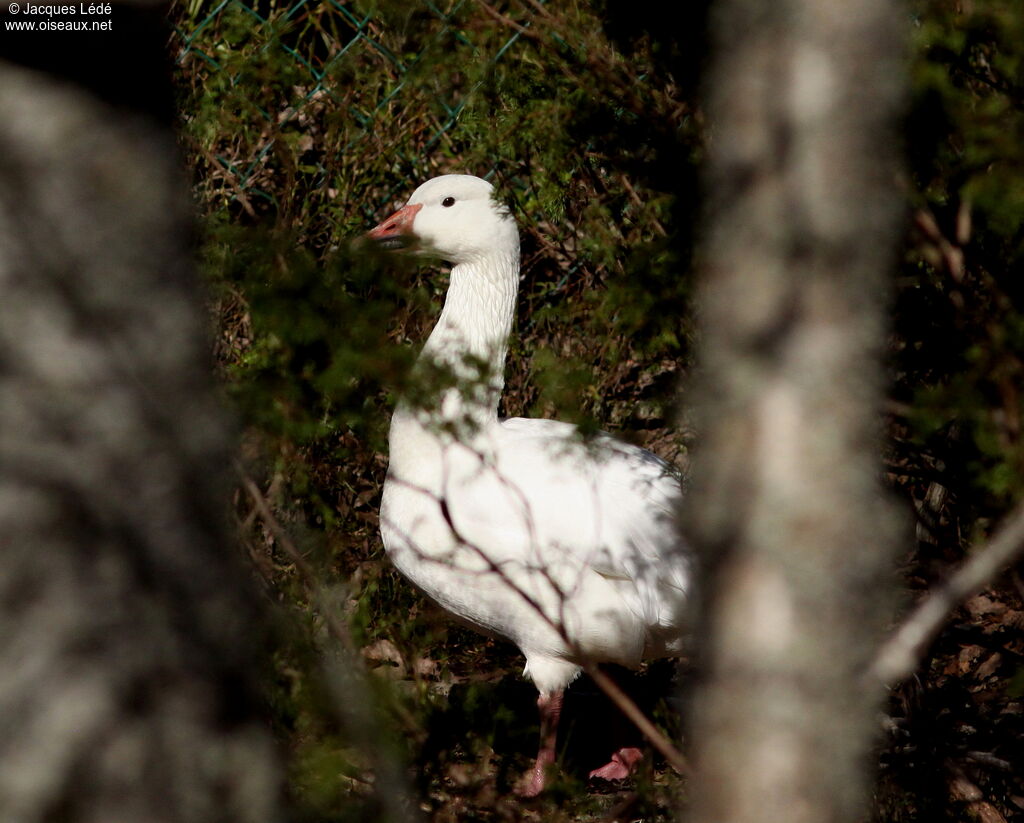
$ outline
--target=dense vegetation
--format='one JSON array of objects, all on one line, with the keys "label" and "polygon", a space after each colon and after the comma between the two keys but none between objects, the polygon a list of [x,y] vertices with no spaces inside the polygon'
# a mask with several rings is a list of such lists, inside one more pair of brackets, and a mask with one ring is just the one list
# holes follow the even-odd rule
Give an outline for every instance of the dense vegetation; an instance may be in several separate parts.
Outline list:
[{"label": "dense vegetation", "polygon": [[[236,503],[242,543],[282,626],[267,682],[297,804],[312,821],[372,817],[377,804],[366,778],[370,747],[332,706],[317,654],[342,615],[368,668],[394,748],[416,769],[418,793],[430,819],[556,818],[553,809],[503,801],[534,742],[531,689],[518,676],[515,649],[456,628],[398,577],[383,559],[375,522],[389,415],[397,392],[411,390],[407,369],[438,308],[445,281],[435,268],[374,254],[356,239],[423,180],[447,170],[489,175],[513,207],[523,234],[523,280],[503,411],[597,424],[683,465],[688,441],[685,378],[691,359],[702,144],[709,138],[700,103],[706,7],[687,3],[682,27],[671,4],[581,3],[356,2],[344,5],[233,1],[217,5],[181,1],[172,13],[182,144],[193,171],[219,369],[242,424],[244,469],[275,514],[268,518],[241,484]],[[901,570],[911,590],[924,589],[982,539],[1024,491],[1021,397],[1024,379],[1024,9],[1011,0],[916,0],[909,10],[912,90],[906,121],[906,237],[892,287],[891,386],[887,416],[889,481],[920,525]],[[1012,572],[960,612],[915,680],[893,696],[891,730],[880,753],[879,821],[1024,817],[1024,738],[1021,579]],[[568,783],[558,814],[575,819],[628,802],[631,817],[669,815],[681,782],[660,766],[639,777],[635,794],[588,794]],[[666,668],[656,667],[643,678],[657,715],[674,730]],[[595,710],[585,685],[576,690],[580,716]],[[281,539],[286,532],[307,560],[298,564]],[[567,757],[586,750],[582,722]]]}]

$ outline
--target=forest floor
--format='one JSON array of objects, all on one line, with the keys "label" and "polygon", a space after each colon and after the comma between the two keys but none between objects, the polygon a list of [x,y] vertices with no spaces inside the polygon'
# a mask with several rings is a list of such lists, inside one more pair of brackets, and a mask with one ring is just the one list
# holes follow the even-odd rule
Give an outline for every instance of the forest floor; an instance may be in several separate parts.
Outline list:
[{"label": "forest floor", "polygon": [[[444,678],[429,685],[423,722],[425,734],[413,770],[423,810],[430,821],[670,821],[686,803],[686,781],[649,750],[634,779],[617,784],[587,780],[587,772],[606,761],[608,753],[623,745],[644,745],[639,734],[589,678],[583,677],[568,689],[560,736],[561,771],[543,797],[526,801],[513,794],[514,783],[530,764],[537,748],[536,690],[520,673],[521,659],[510,644],[469,635],[451,638],[457,651],[446,663]],[[1024,820],[1024,614],[1020,578],[1014,571],[961,606],[933,648],[931,658],[917,674],[893,690],[880,732],[876,757],[877,783],[870,820],[897,823],[913,821],[982,821],[988,823]],[[682,707],[691,675],[685,663],[658,661],[636,673],[616,670],[613,676],[671,737],[684,736]],[[363,651],[373,671],[397,670],[393,654],[371,647]],[[923,587],[923,579],[911,577],[910,586]]]}]

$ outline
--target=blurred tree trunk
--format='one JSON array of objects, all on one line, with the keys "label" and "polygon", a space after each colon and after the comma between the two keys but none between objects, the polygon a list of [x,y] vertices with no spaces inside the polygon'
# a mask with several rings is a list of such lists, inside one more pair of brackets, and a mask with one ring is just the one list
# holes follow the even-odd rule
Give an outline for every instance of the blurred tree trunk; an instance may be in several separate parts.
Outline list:
[{"label": "blurred tree trunk", "polygon": [[702,308],[702,360],[695,394],[702,445],[695,458],[693,489],[685,521],[704,568],[701,680],[692,707],[693,819],[710,823],[852,821],[863,817],[867,794],[869,749],[876,730],[881,688],[864,688],[864,675],[890,611],[891,569],[898,538],[897,518],[880,489],[879,418],[886,279],[899,224],[895,124],[902,96],[902,25],[889,0],[720,0],[711,22],[717,57],[710,77],[709,212]]},{"label": "blurred tree trunk", "polygon": [[[74,82],[40,69],[48,56],[73,64],[56,34],[29,56],[33,69],[0,58],[0,324],[0,817],[5,823],[266,821],[276,817],[280,783],[268,730],[257,718],[250,668],[258,613],[245,591],[248,576],[235,567],[224,522],[230,437],[213,388],[190,254],[189,201],[170,129],[151,114],[169,110],[165,82],[130,60],[140,49],[160,56],[165,43],[131,27],[127,7],[114,6],[122,37],[100,44],[125,62],[114,74],[104,61],[77,64]],[[5,55],[18,57],[13,33],[4,45]]]}]

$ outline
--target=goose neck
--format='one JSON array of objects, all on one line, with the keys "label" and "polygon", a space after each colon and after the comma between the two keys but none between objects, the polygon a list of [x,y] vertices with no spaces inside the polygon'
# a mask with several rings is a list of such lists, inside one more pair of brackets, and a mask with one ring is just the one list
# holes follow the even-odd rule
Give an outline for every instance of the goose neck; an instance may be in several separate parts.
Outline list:
[{"label": "goose neck", "polygon": [[445,389],[433,414],[441,418],[435,422],[443,424],[466,422],[482,425],[496,420],[498,402],[504,383],[503,371],[515,309],[519,262],[518,247],[461,263],[453,267],[444,307],[419,359],[450,373],[458,385]]}]

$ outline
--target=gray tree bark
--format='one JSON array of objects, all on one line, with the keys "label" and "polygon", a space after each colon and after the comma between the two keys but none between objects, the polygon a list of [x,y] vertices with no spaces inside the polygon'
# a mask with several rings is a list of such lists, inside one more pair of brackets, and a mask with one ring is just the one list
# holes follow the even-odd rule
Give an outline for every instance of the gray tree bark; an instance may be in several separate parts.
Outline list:
[{"label": "gray tree bark", "polygon": [[710,78],[708,188],[710,204],[702,302],[702,356],[694,395],[702,444],[694,458],[692,491],[683,521],[703,565],[702,625],[697,629],[702,676],[692,705],[693,820],[711,823],[854,821],[864,814],[868,780],[868,754],[876,729],[882,688],[864,688],[864,676],[891,610],[892,563],[900,526],[880,487],[879,417],[886,280],[899,223],[895,123],[902,97],[902,24],[889,0],[719,0],[712,22],[716,55]]},{"label": "gray tree bark", "polygon": [[[131,107],[106,103],[86,86],[0,60],[0,446],[0,818],[6,823],[63,822],[138,823],[271,820],[277,816],[280,780],[268,731],[257,715],[250,669],[258,611],[244,591],[248,576],[236,567],[224,524],[230,437],[213,388],[190,254],[189,201],[170,130]],[[121,85],[134,83],[144,100],[156,88],[122,65]],[[147,47],[159,55],[164,42],[147,40]],[[64,43],[44,46],[65,56]],[[104,75],[109,92],[117,78]]]}]

